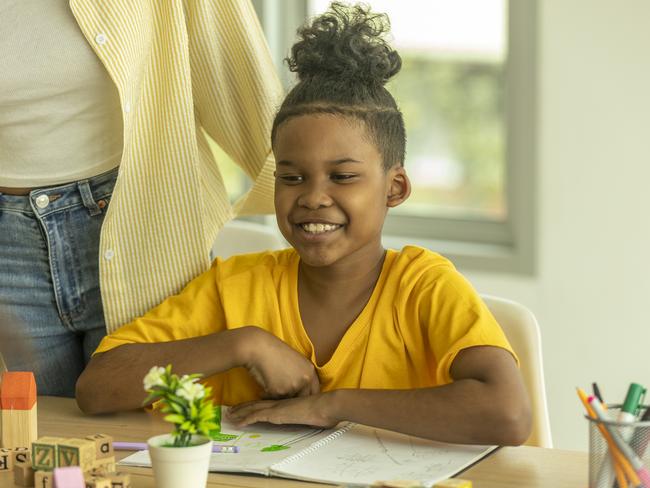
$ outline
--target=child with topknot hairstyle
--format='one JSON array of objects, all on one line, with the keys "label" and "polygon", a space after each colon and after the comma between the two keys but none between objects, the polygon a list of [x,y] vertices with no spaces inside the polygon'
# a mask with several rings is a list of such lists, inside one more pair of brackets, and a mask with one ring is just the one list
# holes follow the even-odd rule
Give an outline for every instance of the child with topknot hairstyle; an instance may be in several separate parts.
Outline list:
[{"label": "child with topknot hairstyle", "polygon": [[390,25],[385,15],[372,13],[360,6],[351,8],[339,3],[332,3],[328,12],[314,19],[311,25],[303,26],[298,32],[301,39],[295,43],[287,60],[290,70],[298,74],[299,82],[288,94],[274,120],[271,137],[273,142],[278,128],[286,119],[299,115],[327,113],[357,118],[365,123],[368,134],[381,153],[385,168],[404,164],[406,137],[402,115],[393,97],[383,85],[401,69],[401,57],[384,41],[384,34],[388,33]]},{"label": "child with topknot hairstyle", "polygon": [[293,47],[289,64],[300,80],[285,99],[277,115],[271,136],[276,163],[275,203],[278,226],[292,249],[235,256],[224,261],[217,259],[210,270],[189,283],[183,291],[104,339],[77,385],[77,400],[87,413],[137,408],[145,398],[140,381],[151,366],[171,363],[179,373],[203,373],[215,393],[215,401],[231,406],[229,418],[242,426],[259,421],[331,427],[343,419],[446,442],[517,445],[529,438],[531,420],[530,407],[513,352],[504,334],[475,291],[448,260],[428,250],[408,245],[400,251],[383,249],[380,235],[387,211],[409,198],[410,185],[404,166],[405,131],[401,112],[383,84],[400,70],[400,56],[382,39],[389,27],[387,16],[371,13],[367,7],[336,4],[299,31],[300,39]]}]

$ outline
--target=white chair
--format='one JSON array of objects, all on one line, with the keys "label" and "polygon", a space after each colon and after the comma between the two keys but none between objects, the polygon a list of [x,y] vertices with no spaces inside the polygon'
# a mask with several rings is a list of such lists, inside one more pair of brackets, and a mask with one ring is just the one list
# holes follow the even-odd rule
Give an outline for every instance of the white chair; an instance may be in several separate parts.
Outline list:
[{"label": "white chair", "polygon": [[533,421],[532,433],[524,445],[552,448],[552,441],[546,394],[543,368],[540,331],[535,317],[530,310],[518,303],[500,298],[486,295],[482,295],[483,300],[505,333],[510,343],[520,360],[520,368],[524,382],[531,398]]},{"label": "white chair", "polygon": [[213,258],[218,256],[224,259],[236,254],[259,252],[266,250],[276,250],[288,247],[278,230],[274,227],[252,222],[233,220],[224,225],[213,244],[211,254]]}]

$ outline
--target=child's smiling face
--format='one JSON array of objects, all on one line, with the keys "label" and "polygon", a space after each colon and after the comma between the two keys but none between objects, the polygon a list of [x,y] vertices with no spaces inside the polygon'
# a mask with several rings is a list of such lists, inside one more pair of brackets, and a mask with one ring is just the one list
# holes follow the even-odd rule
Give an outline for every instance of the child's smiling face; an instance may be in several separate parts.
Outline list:
[{"label": "child's smiling face", "polygon": [[296,249],[305,264],[317,267],[343,262],[353,262],[363,258],[377,259],[383,251],[381,244],[381,231],[388,207],[396,206],[408,197],[410,186],[404,169],[398,165],[385,171],[381,155],[366,132],[365,124],[357,119],[327,113],[292,117],[277,128],[274,144],[274,152],[276,161],[275,200],[276,216],[280,230],[289,243]]}]

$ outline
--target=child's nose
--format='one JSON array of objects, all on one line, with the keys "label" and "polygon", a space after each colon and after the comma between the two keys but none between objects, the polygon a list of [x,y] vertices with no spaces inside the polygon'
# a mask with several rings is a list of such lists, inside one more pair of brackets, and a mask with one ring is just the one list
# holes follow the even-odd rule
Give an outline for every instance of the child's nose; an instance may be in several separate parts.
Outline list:
[{"label": "child's nose", "polygon": [[332,199],[328,194],[324,185],[314,182],[311,184],[306,186],[303,192],[298,199],[298,204],[299,206],[311,209],[316,209],[329,206],[332,204]]}]

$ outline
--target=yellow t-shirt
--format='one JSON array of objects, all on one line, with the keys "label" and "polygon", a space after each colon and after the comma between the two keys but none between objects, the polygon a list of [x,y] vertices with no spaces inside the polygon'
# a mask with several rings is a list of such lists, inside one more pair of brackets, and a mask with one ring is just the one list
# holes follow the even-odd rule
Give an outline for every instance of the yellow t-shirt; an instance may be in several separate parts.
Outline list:
[{"label": "yellow t-shirt", "polygon": [[[422,248],[407,246],[401,251],[388,250],[379,279],[366,306],[348,329],[329,361],[321,366],[317,365],[312,344],[303,327],[298,307],[297,286],[299,256],[294,249],[234,256],[225,261],[215,260],[210,270],[191,281],[181,293],[169,298],[142,317],[122,327],[103,339],[95,353],[103,352],[124,344],[172,341],[211,334],[219,331],[252,325],[265,329],[311,360],[316,367],[323,391],[345,388],[367,388],[406,389],[436,386],[452,382],[449,371],[456,354],[464,348],[481,345],[497,346],[512,351],[504,333],[472,287],[444,257]],[[216,401],[229,405],[260,398],[261,390],[246,369],[239,367],[205,379],[213,388]]]}]

